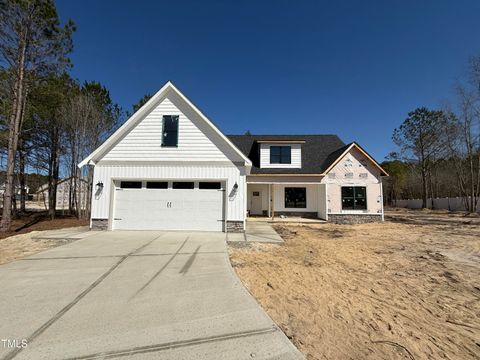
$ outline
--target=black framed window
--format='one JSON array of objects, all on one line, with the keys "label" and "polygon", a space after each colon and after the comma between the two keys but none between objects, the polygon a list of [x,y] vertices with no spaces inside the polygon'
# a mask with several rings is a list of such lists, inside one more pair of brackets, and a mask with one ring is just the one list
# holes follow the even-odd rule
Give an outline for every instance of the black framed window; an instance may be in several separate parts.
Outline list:
[{"label": "black framed window", "polygon": [[199,189],[221,189],[221,183],[219,182],[199,182]]},{"label": "black framed window", "polygon": [[306,208],[307,203],[306,202],[306,188],[294,187],[286,187],[285,190],[285,208]]},{"label": "black framed window", "polygon": [[142,182],[140,181],[121,181],[120,186],[120,188],[125,189],[138,189],[142,188]]},{"label": "black framed window", "polygon": [[342,197],[342,210],[366,210],[367,208],[366,191],[366,187],[342,187],[341,195]]},{"label": "black framed window", "polygon": [[160,181],[148,181],[146,184],[147,189],[168,189],[168,182]]},{"label": "black framed window", "polygon": [[163,126],[162,143],[162,147],[178,147],[178,125],[179,115],[163,115]]},{"label": "black framed window", "polygon": [[172,188],[175,189],[194,189],[194,182],[173,182],[172,184]]},{"label": "black framed window", "polygon": [[270,164],[291,164],[291,146],[271,146],[270,149]]}]

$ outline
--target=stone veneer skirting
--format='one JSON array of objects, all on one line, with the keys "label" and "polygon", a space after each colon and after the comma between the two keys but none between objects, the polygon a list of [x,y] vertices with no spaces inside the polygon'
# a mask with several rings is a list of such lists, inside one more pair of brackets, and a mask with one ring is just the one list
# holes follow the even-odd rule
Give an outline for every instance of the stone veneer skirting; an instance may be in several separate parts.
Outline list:
[{"label": "stone veneer skirting", "polygon": [[107,230],[108,228],[108,219],[92,219],[92,223],[91,228],[93,230]]},{"label": "stone veneer skirting", "polygon": [[242,221],[237,221],[227,220],[226,225],[226,231],[229,232],[243,232],[244,230],[244,222]]},{"label": "stone veneer skirting", "polygon": [[278,217],[282,215],[291,217],[295,217],[314,218],[318,218],[318,213],[316,212],[296,211],[275,211],[274,214],[275,217]]},{"label": "stone veneer skirting", "polygon": [[381,214],[328,214],[328,221],[339,224],[359,224],[375,222],[381,222],[382,218]]}]

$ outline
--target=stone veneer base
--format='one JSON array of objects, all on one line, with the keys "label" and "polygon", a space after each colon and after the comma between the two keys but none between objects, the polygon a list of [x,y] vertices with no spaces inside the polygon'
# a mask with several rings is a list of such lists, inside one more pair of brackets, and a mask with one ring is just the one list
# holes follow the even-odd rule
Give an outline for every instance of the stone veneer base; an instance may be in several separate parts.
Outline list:
[{"label": "stone veneer base", "polygon": [[381,214],[328,214],[328,221],[333,223],[342,224],[359,224],[377,222],[382,222],[382,218]]},{"label": "stone veneer base", "polygon": [[234,232],[238,233],[240,232],[244,232],[244,222],[242,221],[235,221],[227,220],[226,231],[231,233]]},{"label": "stone veneer base", "polygon": [[108,219],[92,219],[91,231],[92,230],[107,230],[108,228]]},{"label": "stone veneer base", "polygon": [[313,218],[318,218],[318,213],[316,212],[296,211],[275,211],[274,214],[275,217],[279,217],[282,215],[289,217],[294,217]]}]

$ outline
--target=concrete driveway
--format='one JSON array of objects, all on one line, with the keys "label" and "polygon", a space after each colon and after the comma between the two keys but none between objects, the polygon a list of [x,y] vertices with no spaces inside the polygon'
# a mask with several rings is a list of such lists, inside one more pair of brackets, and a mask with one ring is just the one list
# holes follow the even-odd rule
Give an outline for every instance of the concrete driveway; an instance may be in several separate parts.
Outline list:
[{"label": "concrete driveway", "polygon": [[[0,267],[0,359],[107,359],[123,357],[141,359],[298,359],[303,357],[258,305],[239,281],[230,265],[226,251],[225,234],[219,233],[117,231],[94,233],[72,243]],[[28,344],[25,348],[20,344],[24,338]],[[15,339],[17,347],[12,347]]]}]

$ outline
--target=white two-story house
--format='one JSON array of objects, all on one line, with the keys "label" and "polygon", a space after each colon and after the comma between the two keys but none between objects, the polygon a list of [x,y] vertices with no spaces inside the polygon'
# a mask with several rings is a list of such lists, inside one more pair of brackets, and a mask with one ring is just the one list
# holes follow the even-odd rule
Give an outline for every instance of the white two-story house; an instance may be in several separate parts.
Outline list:
[{"label": "white two-story house", "polygon": [[169,81],[140,109],[134,114],[103,144],[78,165],[94,167],[91,226],[96,229],[244,231],[247,216],[304,216],[339,222],[383,221],[382,176],[388,175],[371,156],[356,143],[345,144],[335,135],[226,135]]}]

